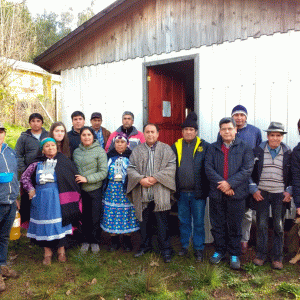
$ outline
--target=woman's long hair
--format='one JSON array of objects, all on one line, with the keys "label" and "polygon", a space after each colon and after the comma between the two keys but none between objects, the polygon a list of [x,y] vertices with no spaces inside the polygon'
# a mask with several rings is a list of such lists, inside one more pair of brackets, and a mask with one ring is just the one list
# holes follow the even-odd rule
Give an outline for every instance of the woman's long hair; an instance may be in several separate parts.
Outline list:
[{"label": "woman's long hair", "polygon": [[70,152],[69,141],[66,128],[64,124],[61,122],[54,122],[51,126],[49,133],[49,136],[53,138],[54,138],[53,133],[54,129],[59,126],[61,126],[63,127],[65,131],[65,135],[59,146],[57,143],[57,146],[58,152],[62,152],[63,154],[69,158],[71,157]]}]

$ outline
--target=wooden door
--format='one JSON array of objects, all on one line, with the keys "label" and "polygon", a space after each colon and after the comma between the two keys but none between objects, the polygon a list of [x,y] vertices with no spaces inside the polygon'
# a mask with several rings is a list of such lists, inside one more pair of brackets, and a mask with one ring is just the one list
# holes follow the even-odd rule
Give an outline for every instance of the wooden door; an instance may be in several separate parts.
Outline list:
[{"label": "wooden door", "polygon": [[160,129],[159,136],[159,141],[172,145],[176,140],[182,137],[181,126],[185,118],[185,90],[183,78],[178,75],[174,74],[170,71],[166,71],[153,67],[148,69],[148,119],[150,123],[153,123],[158,125]]}]

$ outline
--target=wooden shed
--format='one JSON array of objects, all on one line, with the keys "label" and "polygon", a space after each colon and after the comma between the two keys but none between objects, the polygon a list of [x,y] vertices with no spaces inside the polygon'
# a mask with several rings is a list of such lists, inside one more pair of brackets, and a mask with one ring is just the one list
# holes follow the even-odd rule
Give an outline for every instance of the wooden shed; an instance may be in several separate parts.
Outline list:
[{"label": "wooden shed", "polygon": [[[288,132],[284,141],[293,148],[298,142],[297,122],[299,118],[300,72],[300,0],[118,0],[58,42],[35,59],[35,63],[52,73],[59,73],[62,78],[63,121],[71,128],[71,113],[75,110],[83,110],[88,121],[92,112],[100,110],[104,119],[103,125],[113,132],[121,123],[122,111],[129,110],[135,114],[135,125],[139,130],[148,121],[158,123],[161,127],[160,140],[172,144],[181,134],[180,125],[188,112],[193,110],[199,115],[199,136],[210,142],[215,141],[218,133],[218,122],[222,117],[231,115],[232,108],[239,103],[247,107],[248,113],[248,122],[266,130],[271,120],[283,122]],[[212,240],[206,225],[207,242]]]},{"label": "wooden shed", "polygon": [[180,125],[188,111],[193,110],[199,115],[199,135],[210,142],[216,140],[219,118],[230,115],[233,107],[238,104],[244,104],[248,110],[248,122],[266,130],[270,121],[282,121],[288,130],[285,141],[292,147],[298,143],[296,124],[300,116],[298,113],[300,88],[300,31],[300,1],[295,0],[118,0],[55,44],[35,59],[35,63],[52,73],[59,73],[62,77],[63,120],[69,128],[71,124],[70,114],[75,110],[81,110],[86,114],[88,120],[92,111],[99,111],[103,114],[104,126],[113,131],[120,125],[122,112],[130,109],[135,115],[135,126],[140,129],[147,120],[161,125],[161,140],[171,143],[180,135]]}]

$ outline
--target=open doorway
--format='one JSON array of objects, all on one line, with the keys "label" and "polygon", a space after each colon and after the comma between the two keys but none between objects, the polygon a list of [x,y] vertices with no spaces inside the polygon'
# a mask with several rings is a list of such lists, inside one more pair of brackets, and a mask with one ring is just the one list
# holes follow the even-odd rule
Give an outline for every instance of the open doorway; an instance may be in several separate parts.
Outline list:
[{"label": "open doorway", "polygon": [[181,130],[181,125],[187,115],[190,111],[195,111],[197,107],[195,82],[195,56],[177,59],[161,61],[147,64],[145,64],[146,70],[147,86],[144,118],[145,122],[156,123],[160,128],[159,140],[170,145],[171,145],[178,139],[182,137]]}]

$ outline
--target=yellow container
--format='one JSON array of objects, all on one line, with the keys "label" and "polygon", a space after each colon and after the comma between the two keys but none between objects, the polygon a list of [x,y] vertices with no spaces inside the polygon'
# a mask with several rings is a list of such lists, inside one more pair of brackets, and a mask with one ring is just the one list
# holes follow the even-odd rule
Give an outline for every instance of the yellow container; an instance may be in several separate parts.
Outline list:
[{"label": "yellow container", "polygon": [[19,239],[21,234],[20,235],[20,230],[21,220],[19,211],[16,211],[16,215],[13,225],[11,229],[10,236],[10,240],[15,240]]}]

